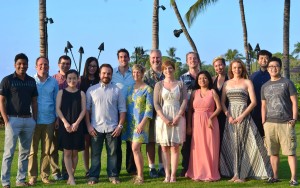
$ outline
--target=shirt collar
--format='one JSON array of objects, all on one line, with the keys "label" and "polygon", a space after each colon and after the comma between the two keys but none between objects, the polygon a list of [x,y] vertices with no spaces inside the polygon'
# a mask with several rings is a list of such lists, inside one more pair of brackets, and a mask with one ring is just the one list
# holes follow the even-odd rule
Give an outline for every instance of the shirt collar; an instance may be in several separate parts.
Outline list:
[{"label": "shirt collar", "polygon": [[111,83],[111,82],[107,84],[104,83],[100,81],[100,83],[99,83],[101,88],[107,88]]}]

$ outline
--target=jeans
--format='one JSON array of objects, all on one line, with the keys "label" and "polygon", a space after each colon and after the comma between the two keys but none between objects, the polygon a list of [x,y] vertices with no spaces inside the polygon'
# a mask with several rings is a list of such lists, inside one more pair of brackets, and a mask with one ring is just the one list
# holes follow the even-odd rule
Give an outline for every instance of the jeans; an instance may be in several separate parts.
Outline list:
[{"label": "jeans", "polygon": [[16,146],[18,138],[19,140],[19,146],[18,165],[18,169],[17,173],[16,182],[25,182],[26,178],[26,175],[28,167],[28,159],[32,137],[35,127],[36,121],[32,118],[27,118],[9,117],[9,121],[5,126],[5,140],[3,157],[2,164],[1,176],[2,186],[10,185],[10,174],[12,161]]},{"label": "jeans", "polygon": [[90,176],[90,180],[94,181],[98,181],[100,175],[101,163],[101,155],[104,141],[105,139],[105,143],[107,152],[107,171],[108,177],[118,177],[117,166],[117,152],[116,154],[117,147],[117,143],[118,137],[114,137],[112,136],[112,132],[108,133],[102,133],[95,131],[97,132],[97,136],[91,138],[91,166],[89,172]]},{"label": "jeans", "polygon": [[37,178],[38,174],[38,152],[39,148],[38,147],[41,140],[41,146],[40,167],[40,174],[42,179],[48,178],[50,174],[50,150],[53,136],[54,128],[54,123],[50,123],[52,124],[38,124],[36,125],[32,140],[29,158],[28,173],[29,177]]}]

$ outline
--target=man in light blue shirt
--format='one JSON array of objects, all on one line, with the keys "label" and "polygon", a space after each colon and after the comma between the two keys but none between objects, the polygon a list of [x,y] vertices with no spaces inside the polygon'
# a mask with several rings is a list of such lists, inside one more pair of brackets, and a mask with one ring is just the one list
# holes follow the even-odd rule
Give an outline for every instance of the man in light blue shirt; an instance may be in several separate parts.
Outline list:
[{"label": "man in light blue shirt", "polygon": [[113,70],[110,64],[102,64],[100,67],[100,83],[90,87],[86,93],[87,104],[86,123],[89,133],[92,137],[91,142],[91,167],[89,172],[90,176],[88,183],[89,185],[93,185],[99,181],[101,162],[101,154],[103,146],[104,140],[106,144],[108,163],[107,164],[107,171],[109,179],[113,184],[117,184],[121,182],[118,177],[119,173],[117,167],[117,152],[116,154],[118,139],[120,136],[125,120],[126,110],[126,103],[121,91],[115,84],[111,83],[112,76]]},{"label": "man in light blue shirt", "polygon": [[[126,49],[122,48],[123,49],[118,50],[117,55],[119,63],[119,66],[114,69],[114,73],[112,78],[112,82],[118,86],[120,88],[125,99],[127,98],[128,87],[132,86],[135,83],[132,76],[132,71],[130,67],[129,66],[130,56],[129,58],[129,53]],[[127,147],[126,148],[126,169],[128,173],[135,174],[136,172],[136,168],[130,142],[126,142]],[[121,146],[122,142],[121,137],[119,137],[118,144],[117,152],[118,160],[118,170],[120,173],[122,162],[122,151]]]},{"label": "man in light blue shirt", "polygon": [[50,151],[54,130],[54,123],[56,120],[55,103],[58,90],[58,84],[56,80],[48,75],[49,69],[49,62],[47,58],[43,57],[39,57],[36,61],[36,67],[37,73],[34,77],[35,79],[38,92],[37,105],[38,103],[37,123],[32,140],[30,152],[29,157],[28,172],[30,179],[29,184],[35,185],[37,180],[38,174],[38,161],[37,157],[39,145],[40,140],[41,142],[41,146],[40,171],[40,175],[43,183],[47,184],[51,183],[49,179],[50,171]]}]

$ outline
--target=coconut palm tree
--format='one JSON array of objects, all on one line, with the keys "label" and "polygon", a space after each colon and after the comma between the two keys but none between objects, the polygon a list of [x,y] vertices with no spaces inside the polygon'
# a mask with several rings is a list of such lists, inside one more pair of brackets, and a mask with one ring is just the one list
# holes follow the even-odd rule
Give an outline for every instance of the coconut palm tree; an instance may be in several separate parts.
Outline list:
[{"label": "coconut palm tree", "polygon": [[[198,15],[199,15],[200,11],[202,11],[208,6],[211,4],[215,3],[219,0],[197,0],[189,9],[185,16],[186,19],[189,27],[190,27],[193,22]],[[250,59],[248,54],[249,52],[248,46],[247,31],[245,15],[244,10],[243,0],[239,0],[240,11],[242,23],[243,31],[243,38],[245,54],[247,65],[247,70],[249,74],[250,72]]]},{"label": "coconut palm tree", "polygon": [[300,42],[296,42],[298,43],[294,44],[294,49],[292,53],[292,55],[297,55],[295,57],[297,60],[299,53],[300,55]]},{"label": "coconut palm tree", "polygon": [[290,64],[289,59],[289,37],[290,13],[290,0],[285,0],[284,3],[284,18],[283,35],[283,76],[289,79],[290,79],[290,75],[289,64]]},{"label": "coconut palm tree", "polygon": [[46,57],[47,55],[47,49],[46,45],[47,43],[45,35],[46,31],[45,24],[46,12],[46,0],[39,0],[39,23],[40,39],[40,56]]},{"label": "coconut palm tree", "polygon": [[167,49],[166,51],[168,55],[172,61],[176,62],[181,60],[178,56],[177,58],[175,53],[177,49],[174,47],[170,47],[168,51]]},{"label": "coconut palm tree", "polygon": [[230,62],[235,59],[244,59],[241,53],[238,53],[240,52],[236,49],[231,50],[233,49],[228,49],[228,50],[224,55],[226,61]]},{"label": "coconut palm tree", "polygon": [[159,29],[159,12],[158,8],[159,4],[159,0],[154,0],[153,8],[152,25],[152,49],[159,49],[159,35],[158,37]]},{"label": "coconut palm tree", "polygon": [[[176,16],[178,20],[182,30],[191,46],[194,52],[197,53],[198,58],[200,61],[200,57],[196,46],[194,42],[189,34],[189,33],[184,23],[180,13],[179,11],[175,0],[172,0],[170,1]],[[200,65],[201,67],[201,62]]]}]

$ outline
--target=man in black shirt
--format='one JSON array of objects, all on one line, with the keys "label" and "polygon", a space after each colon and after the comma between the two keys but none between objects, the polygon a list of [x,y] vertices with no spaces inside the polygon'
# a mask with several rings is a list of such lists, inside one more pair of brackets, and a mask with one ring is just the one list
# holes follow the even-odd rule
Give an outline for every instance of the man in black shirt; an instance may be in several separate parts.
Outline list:
[{"label": "man in black shirt", "polygon": [[1,176],[2,186],[6,188],[10,188],[10,171],[13,157],[18,138],[20,142],[19,148],[18,169],[16,180],[16,186],[26,186],[30,185],[26,182],[25,183],[28,166],[28,159],[32,137],[36,125],[37,109],[37,91],[35,79],[26,74],[28,67],[28,58],[24,53],[16,54],[14,68],[15,66],[15,72],[2,79],[0,86],[0,109],[5,125],[5,140],[3,158],[1,172]]}]

